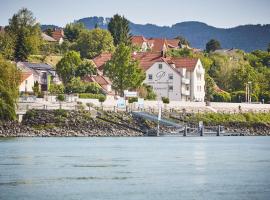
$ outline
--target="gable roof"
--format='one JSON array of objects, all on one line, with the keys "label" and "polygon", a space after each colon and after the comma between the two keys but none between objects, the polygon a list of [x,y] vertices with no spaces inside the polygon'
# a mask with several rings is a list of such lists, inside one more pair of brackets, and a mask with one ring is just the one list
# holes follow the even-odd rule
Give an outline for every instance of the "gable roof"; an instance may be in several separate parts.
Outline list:
[{"label": "gable roof", "polygon": [[99,75],[92,75],[90,76],[91,75],[84,77],[83,80],[87,82],[94,82],[100,85],[101,86],[103,90],[107,91],[107,90],[106,86],[109,85],[111,85],[112,84],[110,80],[107,77]]},{"label": "gable roof", "polygon": [[33,73],[29,72],[21,72],[20,83],[22,83],[30,77]]},{"label": "gable roof", "polygon": [[104,66],[104,64],[111,59],[112,55],[111,53],[101,53],[101,54],[93,59],[93,61],[96,66],[99,70],[103,70]]},{"label": "gable roof", "polygon": [[57,42],[57,40],[56,40],[52,37],[44,33],[41,33],[41,35],[43,39],[44,40],[50,42]]},{"label": "gable roof", "polygon": [[171,58],[172,62],[174,63],[176,68],[187,68],[187,70],[193,71],[195,68],[199,59],[197,58]]},{"label": "gable roof", "polygon": [[25,67],[30,68],[36,70],[54,70],[51,65],[49,65],[45,63],[37,63],[23,62],[18,63],[22,65]]},{"label": "gable roof", "polygon": [[156,62],[163,62],[162,57],[160,52],[142,52],[138,53],[135,53],[131,56],[136,60],[138,60],[141,68],[146,71],[148,69]]},{"label": "gable roof", "polygon": [[52,33],[52,36],[55,40],[60,41],[60,39],[64,37],[64,34],[63,29],[54,29]]},{"label": "gable roof", "polygon": [[142,46],[143,43],[148,41],[147,40],[147,39],[142,36],[132,36],[131,40],[132,44],[140,46]]}]

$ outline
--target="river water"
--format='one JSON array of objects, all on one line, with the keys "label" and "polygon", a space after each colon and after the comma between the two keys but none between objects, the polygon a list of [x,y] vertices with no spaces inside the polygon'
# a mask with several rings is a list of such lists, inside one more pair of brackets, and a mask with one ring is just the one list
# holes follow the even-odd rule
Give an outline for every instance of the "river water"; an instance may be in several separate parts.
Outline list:
[{"label": "river water", "polygon": [[232,200],[237,199],[241,200],[270,199],[270,137],[158,137],[144,137],[140,138],[26,138],[0,139],[0,199],[7,200],[71,200],[83,199],[105,200],[110,199],[121,200],[175,200],[179,199]]}]

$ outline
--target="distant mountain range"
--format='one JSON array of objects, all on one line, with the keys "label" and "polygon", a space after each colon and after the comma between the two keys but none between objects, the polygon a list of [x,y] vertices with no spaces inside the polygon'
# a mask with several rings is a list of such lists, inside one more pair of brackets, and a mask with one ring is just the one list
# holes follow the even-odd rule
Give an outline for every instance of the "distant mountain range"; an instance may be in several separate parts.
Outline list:
[{"label": "distant mountain range", "polygon": [[[134,35],[142,35],[145,37],[154,37],[169,38],[173,38],[179,35],[183,36],[190,42],[192,47],[203,49],[205,49],[205,45],[211,38],[219,40],[223,48],[236,48],[244,50],[248,52],[258,49],[265,50],[267,49],[268,43],[270,43],[270,24],[264,25],[243,25],[232,28],[218,28],[208,25],[204,23],[193,21],[189,22],[183,22],[175,24],[171,26],[159,26],[152,24],[147,24],[143,25],[130,22],[131,33]],[[107,26],[111,18],[95,17],[89,17],[87,18],[80,19],[76,21],[82,23],[89,29],[93,29],[96,24],[103,29],[107,29]],[[43,28],[49,25],[43,25],[42,28]]]}]

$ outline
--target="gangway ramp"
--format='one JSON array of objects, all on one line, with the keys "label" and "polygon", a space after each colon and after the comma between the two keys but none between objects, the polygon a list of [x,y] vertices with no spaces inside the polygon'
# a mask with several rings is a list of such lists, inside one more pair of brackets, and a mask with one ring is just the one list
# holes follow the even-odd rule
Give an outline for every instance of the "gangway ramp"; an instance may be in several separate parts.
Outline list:
[{"label": "gangway ramp", "polygon": [[158,120],[158,117],[158,116],[144,112],[134,111],[133,110],[132,114],[137,117],[143,118],[148,120],[151,121],[158,123],[159,120],[159,122],[160,124],[166,126],[174,127],[178,129],[180,129],[184,128],[184,125],[182,124],[177,123],[169,120],[163,119]]}]

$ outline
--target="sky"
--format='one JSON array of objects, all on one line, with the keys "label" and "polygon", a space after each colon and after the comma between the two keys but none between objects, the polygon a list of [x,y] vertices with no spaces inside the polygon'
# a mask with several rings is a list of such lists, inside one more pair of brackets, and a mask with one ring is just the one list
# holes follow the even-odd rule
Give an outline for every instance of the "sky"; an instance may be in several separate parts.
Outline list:
[{"label": "sky", "polygon": [[52,24],[60,26],[64,26],[66,24],[85,17],[95,16],[110,17],[117,13],[123,15],[132,22],[140,24],[144,24],[149,23],[153,24],[170,26],[176,23],[186,21],[200,21],[216,27],[225,28],[233,27],[246,24],[270,24],[270,0],[0,0],[0,25],[8,25],[8,19],[21,8],[25,7],[31,10],[38,21],[42,24]]}]

